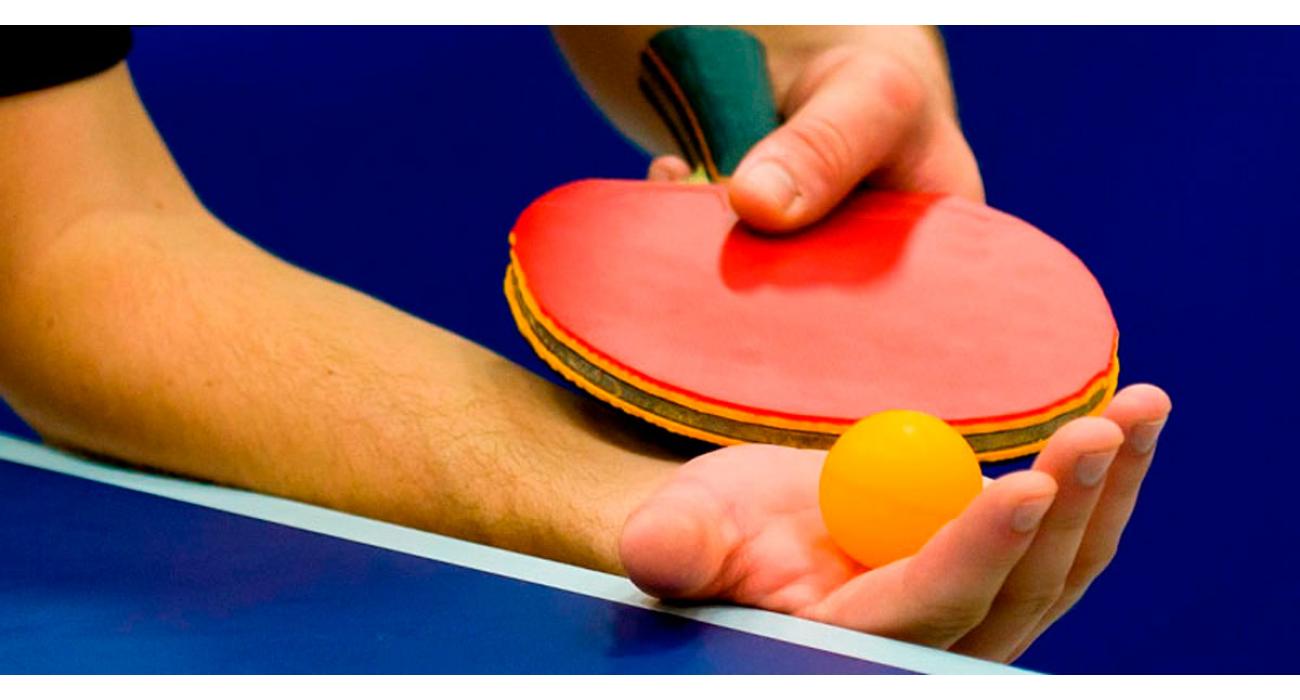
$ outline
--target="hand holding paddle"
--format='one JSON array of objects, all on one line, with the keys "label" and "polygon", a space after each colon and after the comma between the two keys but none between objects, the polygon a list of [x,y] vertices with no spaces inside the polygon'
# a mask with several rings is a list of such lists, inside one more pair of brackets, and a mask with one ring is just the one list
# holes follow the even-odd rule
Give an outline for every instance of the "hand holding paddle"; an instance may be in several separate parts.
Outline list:
[{"label": "hand holding paddle", "polygon": [[[766,47],[778,111],[788,117],[784,124],[750,148],[727,185],[729,197],[740,218],[752,227],[772,232],[785,232],[815,223],[861,183],[884,190],[953,193],[981,203],[984,197],[978,166],[959,126],[941,40],[936,30],[925,27],[781,27],[755,29]],[[680,156],[668,155],[655,158],[648,173],[652,181],[682,181],[690,175],[691,168]]]}]

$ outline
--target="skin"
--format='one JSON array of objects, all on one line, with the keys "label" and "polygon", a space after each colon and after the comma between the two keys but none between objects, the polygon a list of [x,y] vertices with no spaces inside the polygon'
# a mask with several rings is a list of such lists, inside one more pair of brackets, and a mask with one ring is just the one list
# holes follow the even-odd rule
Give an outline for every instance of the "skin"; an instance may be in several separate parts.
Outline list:
[{"label": "skin", "polygon": [[[866,572],[832,548],[815,510],[816,476],[823,453],[762,446],[731,447],[697,456],[670,440],[536,377],[456,335],[274,258],[210,215],[187,185],[145,113],[124,65],[101,75],[0,102],[0,395],[44,437],[59,446],[187,476],[257,490],[632,577],[645,591],[668,598],[729,600],[996,659],[1011,659],[1072,605],[1114,554],[1171,404],[1154,386],[1132,386],[1119,394],[1104,417],[1078,420],[1059,431],[1032,470],[998,479],[916,556]],[[869,115],[898,96],[867,90],[847,102],[833,92],[889,51],[915,75],[941,55],[926,30],[886,31],[763,29],[789,103]],[[862,146],[862,153],[884,153],[867,172],[895,186],[965,168],[940,135],[918,136],[947,122],[932,114],[921,127],[899,129],[896,144]],[[864,159],[853,155],[821,191],[803,179],[797,206],[753,215],[794,222],[832,200]],[[603,93],[571,44],[565,46],[594,95],[626,129],[631,100]],[[800,161],[779,143],[756,148],[751,160],[780,156],[795,174]],[[835,46],[872,37],[875,54],[820,50],[819,35]],[[1105,473],[1083,486],[1076,476],[1084,462]],[[933,77],[936,97],[948,82]]]}]

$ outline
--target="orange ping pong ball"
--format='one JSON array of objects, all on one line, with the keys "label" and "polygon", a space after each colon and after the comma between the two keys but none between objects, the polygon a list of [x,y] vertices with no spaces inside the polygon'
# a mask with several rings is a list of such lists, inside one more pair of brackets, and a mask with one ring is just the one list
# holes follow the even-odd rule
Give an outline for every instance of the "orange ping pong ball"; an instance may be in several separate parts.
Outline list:
[{"label": "orange ping pong ball", "polygon": [[824,463],[819,482],[819,501],[823,520],[833,541],[845,552],[867,567],[876,568],[915,553],[945,524],[957,516],[984,487],[977,456],[963,437],[943,420],[919,411],[892,410],[876,413],[852,425],[832,446]]}]

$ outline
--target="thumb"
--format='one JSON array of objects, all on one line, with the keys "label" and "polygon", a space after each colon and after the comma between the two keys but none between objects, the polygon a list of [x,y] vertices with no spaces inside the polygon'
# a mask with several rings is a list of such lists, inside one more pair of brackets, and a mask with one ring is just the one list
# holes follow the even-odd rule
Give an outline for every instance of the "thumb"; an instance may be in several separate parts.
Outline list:
[{"label": "thumb", "polygon": [[824,67],[810,66],[811,79],[793,87],[788,101],[801,105],[786,123],[755,145],[737,168],[728,185],[733,207],[746,223],[766,231],[787,231],[812,223],[828,212],[869,174],[881,166],[910,138],[924,111],[927,91],[920,77],[894,59],[878,54],[854,51],[830,57]]},{"label": "thumb", "polygon": [[630,579],[645,592],[663,599],[701,599],[715,597],[725,590],[724,565],[730,552],[737,546],[740,538],[724,508],[703,484],[688,480],[674,480],[665,485],[629,516],[620,538],[620,557]]}]

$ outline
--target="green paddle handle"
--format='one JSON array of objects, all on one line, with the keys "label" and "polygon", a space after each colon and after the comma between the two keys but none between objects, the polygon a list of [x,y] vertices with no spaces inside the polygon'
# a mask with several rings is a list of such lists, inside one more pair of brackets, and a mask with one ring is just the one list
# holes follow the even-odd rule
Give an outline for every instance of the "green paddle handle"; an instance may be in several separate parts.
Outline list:
[{"label": "green paddle handle", "polygon": [[729,177],[750,148],[779,125],[763,44],[750,34],[735,28],[686,26],[664,30],[653,36],[641,55],[640,88],[671,132],[692,167],[715,182]]}]

